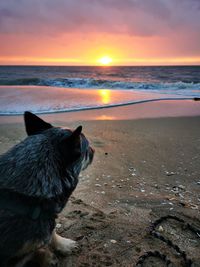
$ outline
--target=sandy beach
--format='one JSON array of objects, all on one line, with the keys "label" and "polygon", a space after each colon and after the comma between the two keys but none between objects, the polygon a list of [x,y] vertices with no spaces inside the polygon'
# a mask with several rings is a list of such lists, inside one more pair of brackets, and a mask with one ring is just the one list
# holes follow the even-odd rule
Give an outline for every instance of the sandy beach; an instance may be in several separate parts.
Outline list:
[{"label": "sandy beach", "polygon": [[[87,267],[100,266],[119,266],[123,267],[135,266],[139,257],[149,250],[153,251],[157,250],[165,254],[178,266],[185,266],[183,259],[177,252],[162,241],[150,235],[149,230],[151,223],[162,216],[174,215],[195,227],[200,229],[200,125],[200,103],[188,100],[175,102],[165,101],[157,103],[149,103],[131,106],[101,110],[45,115],[41,117],[52,123],[68,127],[76,127],[79,123],[83,125],[84,132],[90,141],[96,152],[93,164],[85,171],[81,175],[79,184],[67,206],[59,217],[57,223],[57,231],[63,236],[77,240],[81,249],[73,255],[66,258],[60,258],[61,266]],[[200,240],[198,234],[193,232],[182,223],[169,219],[158,226],[157,231],[177,245],[196,265],[200,267]],[[22,116],[8,117],[3,115],[0,119],[0,139],[1,145],[0,152],[2,153],[25,137],[23,122]],[[165,266],[160,260],[149,258],[143,266]]]}]

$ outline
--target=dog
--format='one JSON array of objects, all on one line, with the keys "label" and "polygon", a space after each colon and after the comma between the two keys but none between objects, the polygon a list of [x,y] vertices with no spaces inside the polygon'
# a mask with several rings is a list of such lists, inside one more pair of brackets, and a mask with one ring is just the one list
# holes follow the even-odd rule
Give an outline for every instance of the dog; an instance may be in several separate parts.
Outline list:
[{"label": "dog", "polygon": [[35,258],[36,254],[43,255],[43,261],[45,266],[54,266],[55,258],[47,247],[57,250],[63,254],[66,254],[77,247],[76,242],[72,240],[63,238],[57,235],[55,231],[55,220],[66,204],[71,194],[77,186],[79,173],[92,163],[94,152],[88,141],[82,132],[82,125],[73,131],[69,129],[65,129],[58,127],[53,127],[50,123],[46,122],[31,112],[25,111],[24,116],[25,126],[28,137],[4,154],[0,156],[0,267],[11,267],[9,266],[21,267],[25,265],[31,258]]}]

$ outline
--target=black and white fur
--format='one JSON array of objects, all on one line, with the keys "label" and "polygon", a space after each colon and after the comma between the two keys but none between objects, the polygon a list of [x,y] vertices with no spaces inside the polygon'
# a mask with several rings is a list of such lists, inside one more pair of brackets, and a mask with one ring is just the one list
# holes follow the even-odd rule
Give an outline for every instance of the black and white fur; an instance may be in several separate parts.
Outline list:
[{"label": "black and white fur", "polygon": [[8,267],[12,266],[11,262],[15,262],[15,259],[28,258],[38,250],[44,248],[49,245],[64,254],[71,251],[76,245],[75,241],[58,236],[55,232],[55,219],[65,206],[70,196],[76,187],[78,182],[78,178],[80,171],[87,167],[92,162],[94,151],[90,146],[85,136],[81,132],[83,127],[79,126],[75,131],[55,127],[29,112],[24,112],[25,124],[28,137],[4,154],[0,156],[0,201],[0,232],[0,267]]}]

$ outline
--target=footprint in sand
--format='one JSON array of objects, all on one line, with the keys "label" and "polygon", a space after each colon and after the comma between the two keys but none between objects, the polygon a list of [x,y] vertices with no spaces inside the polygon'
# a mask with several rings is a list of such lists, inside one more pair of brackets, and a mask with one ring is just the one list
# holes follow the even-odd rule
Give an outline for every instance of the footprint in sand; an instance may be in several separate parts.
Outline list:
[{"label": "footprint in sand", "polygon": [[90,214],[88,213],[90,212],[78,210],[74,210],[70,212],[66,215],[65,214],[65,218],[70,218],[71,219],[72,218],[74,219],[77,218],[75,219],[79,218],[84,217]]}]

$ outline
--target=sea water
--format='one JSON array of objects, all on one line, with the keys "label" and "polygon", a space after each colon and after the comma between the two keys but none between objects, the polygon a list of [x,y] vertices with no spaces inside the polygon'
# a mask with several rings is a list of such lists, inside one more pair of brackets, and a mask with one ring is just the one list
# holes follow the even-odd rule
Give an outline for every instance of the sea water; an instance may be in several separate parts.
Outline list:
[{"label": "sea water", "polygon": [[21,114],[26,110],[30,110],[37,113],[46,113],[68,111],[107,107],[126,104],[163,99],[188,99],[196,97],[200,97],[200,66],[175,66],[117,67],[107,67],[47,66],[0,66],[0,115],[6,115]]}]

